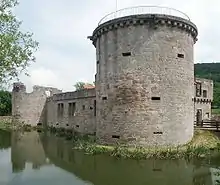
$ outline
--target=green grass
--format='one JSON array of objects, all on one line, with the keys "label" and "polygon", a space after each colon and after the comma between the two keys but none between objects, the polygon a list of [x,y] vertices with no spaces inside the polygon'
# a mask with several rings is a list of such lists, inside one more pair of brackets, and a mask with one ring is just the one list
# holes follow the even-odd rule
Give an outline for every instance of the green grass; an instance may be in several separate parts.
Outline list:
[{"label": "green grass", "polygon": [[212,109],[212,114],[219,115],[220,115],[220,109]]},{"label": "green grass", "polygon": [[13,130],[21,130],[25,132],[30,132],[34,130],[37,130],[37,127],[34,127],[30,125],[20,124],[13,124],[12,122],[4,121],[0,121],[0,129],[3,130],[10,130],[8,131]]},{"label": "green grass", "polygon": [[119,158],[145,159],[153,158],[164,159],[195,158],[205,158],[211,156],[212,154],[220,151],[220,141],[218,137],[213,134],[209,131],[196,130],[193,139],[189,142],[187,144],[176,147],[130,147],[125,145],[107,146],[96,144],[94,138],[86,136],[82,137],[76,136],[74,138],[72,133],[66,134],[64,130],[60,130],[56,135],[60,136],[72,141],[74,145],[73,149],[81,150],[90,155],[105,154]]},{"label": "green grass", "polygon": [[11,124],[10,122],[4,121],[0,121],[0,129],[3,130],[11,130],[12,129]]}]

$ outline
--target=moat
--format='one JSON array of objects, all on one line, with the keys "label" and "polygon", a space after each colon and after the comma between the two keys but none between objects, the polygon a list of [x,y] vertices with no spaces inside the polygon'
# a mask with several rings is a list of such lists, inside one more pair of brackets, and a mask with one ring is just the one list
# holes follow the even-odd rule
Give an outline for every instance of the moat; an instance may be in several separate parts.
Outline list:
[{"label": "moat", "polygon": [[0,185],[60,185],[60,184],[67,185],[71,184],[80,185],[90,184],[99,185],[157,185],[213,185],[220,184],[220,156],[215,158],[202,161],[203,160],[195,160],[191,161],[181,160],[132,160],[118,159],[105,155],[98,155],[94,156],[85,154],[81,152],[74,150],[71,141],[66,141],[61,138],[51,135],[42,134],[35,131],[29,132],[12,132],[0,130]]}]

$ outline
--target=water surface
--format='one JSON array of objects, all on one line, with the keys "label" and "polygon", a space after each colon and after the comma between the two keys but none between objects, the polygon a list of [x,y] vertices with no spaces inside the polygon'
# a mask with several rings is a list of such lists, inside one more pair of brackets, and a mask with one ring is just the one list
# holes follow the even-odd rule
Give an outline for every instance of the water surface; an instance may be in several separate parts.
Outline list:
[{"label": "water surface", "polygon": [[139,161],[133,160],[121,160],[105,155],[100,155],[94,156],[86,155],[81,152],[73,150],[71,142],[52,136],[40,134],[37,132],[29,132],[25,133],[17,132],[9,132],[0,130],[0,185],[71,185],[69,184],[80,185],[90,184],[99,185],[216,185],[220,178],[215,174],[220,171],[218,168],[220,165],[220,158],[216,158],[208,161],[196,161],[174,160],[143,160]]}]

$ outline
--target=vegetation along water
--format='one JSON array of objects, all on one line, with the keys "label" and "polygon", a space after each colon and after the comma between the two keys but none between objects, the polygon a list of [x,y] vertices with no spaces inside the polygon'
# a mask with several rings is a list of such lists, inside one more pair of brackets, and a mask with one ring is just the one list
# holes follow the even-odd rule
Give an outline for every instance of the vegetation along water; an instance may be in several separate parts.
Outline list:
[{"label": "vegetation along water", "polygon": [[136,185],[146,184],[157,185],[161,184],[174,185],[178,184],[197,185],[210,185],[219,184],[220,180],[220,168],[220,156],[216,155],[209,158],[199,159],[153,159],[139,160],[120,158],[116,158],[105,154],[89,155],[81,151],[73,149],[74,145],[72,141],[50,134],[40,133],[36,131],[25,132],[23,131],[12,131],[0,130],[0,184],[27,185],[43,184],[52,185],[56,185],[60,184],[67,185],[71,184],[82,185],[86,184],[103,185],[120,185],[124,184],[128,185],[138,184]]}]

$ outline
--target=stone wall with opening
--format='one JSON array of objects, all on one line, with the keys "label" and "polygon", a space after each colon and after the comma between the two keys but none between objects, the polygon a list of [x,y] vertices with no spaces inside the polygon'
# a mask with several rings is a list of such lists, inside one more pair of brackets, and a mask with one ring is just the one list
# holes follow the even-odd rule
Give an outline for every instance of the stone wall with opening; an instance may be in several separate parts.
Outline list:
[{"label": "stone wall with opening", "polygon": [[86,89],[82,90],[78,90],[80,91],[62,93],[56,94],[52,97],[47,100],[47,125],[51,127],[70,129],[71,130],[78,133],[95,135],[95,128],[96,106],[95,89]]},{"label": "stone wall with opening", "polygon": [[36,86],[33,87],[33,91],[31,93],[27,93],[26,90],[26,86],[22,83],[14,83],[13,85],[12,98],[12,111],[13,121],[16,123],[29,124],[27,125],[37,126],[37,124],[42,124],[46,122],[46,102],[47,98],[53,95],[53,94],[62,92],[61,90],[54,88],[50,87]]},{"label": "stone wall with opening", "polygon": [[213,100],[213,81],[208,79],[199,78],[195,78],[194,89],[194,99],[193,97],[194,104],[194,108],[195,116],[194,121],[209,120],[211,119],[211,104]]}]

